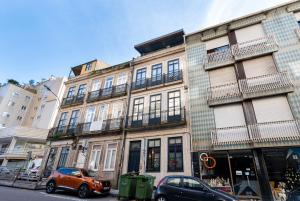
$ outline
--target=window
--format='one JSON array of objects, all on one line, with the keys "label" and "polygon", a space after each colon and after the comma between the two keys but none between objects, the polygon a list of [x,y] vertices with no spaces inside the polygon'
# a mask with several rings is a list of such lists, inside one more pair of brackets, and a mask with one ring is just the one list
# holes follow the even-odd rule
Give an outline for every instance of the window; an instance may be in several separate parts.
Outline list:
[{"label": "window", "polygon": [[180,187],[180,180],[182,179],[178,178],[169,178],[166,183],[167,183],[167,185],[178,187]]},{"label": "window", "polygon": [[26,106],[23,105],[21,108],[21,110],[26,110]]},{"label": "window", "polygon": [[298,24],[300,28],[300,21],[298,21]]},{"label": "window", "polygon": [[45,107],[44,103],[41,107],[41,109],[42,111]]},{"label": "window", "polygon": [[175,91],[173,92],[169,92],[168,95],[168,116],[175,116],[180,115],[180,91]]},{"label": "window", "polygon": [[115,169],[116,153],[117,149],[117,145],[116,143],[114,144],[109,144],[107,145],[107,149],[105,159],[105,163],[104,170],[107,171],[113,171]]},{"label": "window", "polygon": [[67,117],[68,112],[67,114],[67,112],[63,112],[61,115],[60,119],[58,123],[58,130],[60,130],[60,131],[64,129],[63,127],[66,125]]},{"label": "window", "polygon": [[189,189],[193,190],[202,191],[204,190],[204,187],[200,182],[190,178],[183,178],[183,187]]},{"label": "window", "polygon": [[91,157],[89,163],[89,169],[95,171],[99,169],[100,162],[101,150],[101,146],[99,145],[94,145],[92,150],[91,153]]},{"label": "window", "polygon": [[72,112],[71,117],[69,123],[69,129],[75,129],[77,125],[79,117],[79,110],[75,110],[73,111]]},{"label": "window", "polygon": [[28,100],[32,99],[28,96],[26,96],[25,99],[26,101],[30,101]]},{"label": "window", "polygon": [[59,160],[57,167],[58,168],[65,167],[69,152],[69,147],[63,147],[61,151],[60,157]]},{"label": "window", "polygon": [[102,94],[103,95],[107,95],[111,94],[112,90],[113,82],[113,77],[111,76],[109,77],[107,77],[104,84],[104,88]]},{"label": "window", "polygon": [[147,171],[155,172],[159,172],[160,170],[160,139],[154,139],[152,140],[148,140],[148,144],[147,159]]},{"label": "window", "polygon": [[22,117],[21,116],[17,116],[17,120],[20,120],[18,121],[22,120]]},{"label": "window", "polygon": [[133,114],[133,121],[142,121],[143,117],[144,102],[144,98],[136,98],[135,100],[134,98]]},{"label": "window", "polygon": [[215,48],[207,50],[208,55],[210,53],[221,52],[225,52],[228,48],[229,50],[229,45],[226,45],[222,46]]},{"label": "window", "polygon": [[155,64],[157,65],[153,65],[152,67],[151,82],[154,83],[159,84],[162,79],[162,64]]},{"label": "window", "polygon": [[15,92],[13,92],[12,95],[14,97],[18,97],[19,95],[19,93]]},{"label": "window", "polygon": [[174,172],[183,171],[183,158],[182,137],[176,137],[174,138],[169,138],[168,141],[168,171],[170,172]]},{"label": "window", "polygon": [[85,71],[90,71],[91,69],[91,63],[87,63],[85,69]]},{"label": "window", "polygon": [[7,117],[7,118],[11,115],[7,112],[3,112],[2,115],[2,117]]},{"label": "window", "polygon": [[154,95],[150,96],[150,120],[152,119],[156,119],[161,117],[161,96],[159,93],[158,95]]},{"label": "window", "polygon": [[80,84],[77,95],[78,97],[83,96],[85,95],[86,91],[86,84],[82,84],[81,86]]},{"label": "window", "polygon": [[175,59],[175,60],[168,61],[168,72],[169,76],[174,76],[174,75],[178,74],[179,69],[180,71],[179,66],[179,59]]},{"label": "window", "polygon": [[67,98],[72,98],[75,94],[75,86],[71,87],[70,87],[67,94]]},{"label": "window", "polygon": [[8,106],[14,106],[15,104],[15,102],[11,100],[8,101]]},{"label": "window", "polygon": [[125,72],[121,73],[120,73],[118,78],[117,81],[117,85],[121,85],[126,84],[127,78],[127,76]]},{"label": "window", "polygon": [[138,69],[136,75],[136,85],[144,85],[146,82],[146,68],[142,68],[144,69]]}]

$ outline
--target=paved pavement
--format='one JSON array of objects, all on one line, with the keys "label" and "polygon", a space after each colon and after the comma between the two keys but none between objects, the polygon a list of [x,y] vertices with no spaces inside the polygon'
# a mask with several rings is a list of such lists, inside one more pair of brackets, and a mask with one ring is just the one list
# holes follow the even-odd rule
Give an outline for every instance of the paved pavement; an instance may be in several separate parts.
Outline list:
[{"label": "paved pavement", "polygon": [[7,187],[0,186],[0,201],[90,201],[88,200],[95,201],[114,201],[118,200],[114,197],[110,196],[102,197],[104,196],[94,196],[88,199],[82,199],[78,198],[76,193],[74,193],[59,191],[54,194],[48,194],[43,190],[28,190],[15,188]]}]

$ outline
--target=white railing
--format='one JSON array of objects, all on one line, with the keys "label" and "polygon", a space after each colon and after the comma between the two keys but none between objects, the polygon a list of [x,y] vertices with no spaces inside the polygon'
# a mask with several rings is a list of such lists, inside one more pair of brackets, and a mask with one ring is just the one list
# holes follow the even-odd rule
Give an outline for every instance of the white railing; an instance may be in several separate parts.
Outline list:
[{"label": "white railing", "polygon": [[299,41],[300,39],[300,28],[298,28],[295,30],[297,37],[298,35]]},{"label": "white railing", "polygon": [[264,54],[278,50],[278,47],[275,40],[273,36],[267,36],[265,37],[264,37],[248,41],[236,44],[232,46],[232,51],[235,59],[237,60],[251,57],[259,55]]},{"label": "white railing", "polygon": [[4,155],[19,156],[27,156],[30,151],[31,151],[32,156],[33,155],[37,155],[42,156],[44,155],[44,150],[42,149],[15,149],[11,150],[7,149],[6,150],[3,154]]},{"label": "white railing", "polygon": [[285,91],[286,89],[290,90],[293,86],[293,84],[287,72],[281,72],[273,74],[265,75],[264,75],[256,77],[239,80],[240,87],[243,95],[246,98],[250,96],[252,97],[258,95],[262,92],[264,92],[263,95],[265,94],[269,95],[270,93],[273,94],[279,92]]},{"label": "white railing", "polygon": [[276,142],[287,141],[300,140],[300,132],[299,128],[300,124],[299,120],[287,120],[285,121],[280,121],[261,123],[245,126],[241,126],[221,128],[216,129],[211,132],[212,145],[222,145],[241,144],[258,143],[271,142],[278,141]]},{"label": "white railing", "polygon": [[237,100],[240,100],[241,96],[241,93],[238,86],[238,83],[234,82],[236,83],[231,83],[223,85],[216,86],[208,88],[208,93],[207,100],[209,105],[211,105],[223,103],[233,102]]},{"label": "white railing", "polygon": [[233,127],[219,128],[212,131],[211,134],[212,144],[215,145],[224,145],[237,144],[241,144],[250,143],[250,138],[248,133],[247,126],[236,126],[238,127]]},{"label": "white railing", "polygon": [[227,49],[221,52],[215,52],[207,54],[207,55],[204,66],[205,70],[211,69],[222,66],[227,65],[233,63],[234,63],[234,59],[230,48]]},{"label": "white railing", "polygon": [[291,140],[295,140],[300,139],[299,128],[299,121],[297,120],[290,120],[286,121],[269,122],[265,123],[259,123],[255,125],[249,125],[249,129],[250,135],[253,141],[256,142],[267,142],[274,141]]}]

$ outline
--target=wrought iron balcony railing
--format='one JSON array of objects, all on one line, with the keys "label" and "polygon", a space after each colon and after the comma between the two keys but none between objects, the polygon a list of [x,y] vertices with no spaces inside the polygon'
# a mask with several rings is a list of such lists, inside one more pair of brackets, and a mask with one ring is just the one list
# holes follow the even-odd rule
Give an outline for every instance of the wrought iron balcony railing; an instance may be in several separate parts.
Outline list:
[{"label": "wrought iron balcony railing", "polygon": [[158,110],[148,113],[141,113],[131,116],[128,117],[128,122],[127,129],[146,129],[144,130],[151,129],[160,128],[164,127],[182,125],[186,123],[186,119],[185,108],[173,108],[172,110],[164,111],[156,111]]},{"label": "wrought iron balcony railing", "polygon": [[62,102],[61,107],[63,108],[67,107],[72,106],[83,104],[85,96],[85,94],[82,94],[78,95],[70,97],[64,98]]},{"label": "wrought iron balcony railing", "polygon": [[182,70],[178,71],[176,71],[172,73],[157,75],[153,77],[149,78],[145,78],[138,80],[132,83],[132,90],[145,89],[155,86],[159,85],[163,85],[177,81],[181,81],[183,78]]},{"label": "wrought iron balcony railing", "polygon": [[242,95],[239,89],[238,83],[236,81],[235,83],[231,83],[223,85],[216,86],[208,88],[208,93],[207,100],[209,105],[215,105],[240,101],[242,100]]},{"label": "wrought iron balcony railing", "polygon": [[118,131],[122,129],[123,118],[116,118],[114,119],[108,119],[101,121],[88,122],[84,123],[79,123],[75,125],[70,125],[57,127],[50,129],[48,136],[48,138],[54,139],[65,138],[84,135],[87,134],[96,134],[114,131]]},{"label": "wrought iron balcony railing", "polygon": [[207,70],[214,69],[218,67],[220,67],[234,63],[234,59],[230,48],[227,49],[221,52],[215,52],[207,54],[207,56],[205,60],[204,69]]},{"label": "wrought iron balcony railing", "polygon": [[255,77],[251,78],[243,79],[239,81],[240,87],[244,98],[250,98],[269,95],[284,93],[292,91],[294,86],[287,72],[280,72],[278,73],[272,74]]},{"label": "wrought iron balcony railing", "polygon": [[285,121],[280,121],[261,123],[246,126],[242,126],[223,128],[219,128],[212,131],[211,134],[212,145],[217,146],[227,145],[242,144],[254,144],[254,146],[256,142],[258,147],[260,143],[277,142],[277,143],[281,142],[286,141],[300,140],[300,124],[299,120],[287,120]]},{"label": "wrought iron balcony railing", "polygon": [[88,93],[87,102],[91,102],[96,101],[103,100],[115,97],[117,97],[121,96],[126,95],[127,89],[127,84],[121,84],[123,85],[119,85],[108,88],[100,89],[101,90],[92,91]]},{"label": "wrought iron balcony railing", "polygon": [[245,59],[262,55],[273,52],[278,50],[278,46],[273,36],[268,36],[264,37],[248,41],[236,44],[232,46],[232,50],[235,60],[238,60]]}]

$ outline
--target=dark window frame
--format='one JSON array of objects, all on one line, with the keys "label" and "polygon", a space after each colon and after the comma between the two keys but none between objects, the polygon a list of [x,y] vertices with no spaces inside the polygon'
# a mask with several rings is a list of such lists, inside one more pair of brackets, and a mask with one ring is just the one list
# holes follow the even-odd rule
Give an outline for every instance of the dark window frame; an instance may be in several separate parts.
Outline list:
[{"label": "dark window frame", "polygon": [[[76,128],[76,126],[77,126],[80,115],[80,110],[73,110],[70,117],[69,122],[69,124],[67,125],[72,126],[69,128]],[[72,115],[75,114],[75,116]],[[76,123],[73,123],[74,122]]]},{"label": "dark window frame", "polygon": [[77,97],[79,97],[85,95],[87,87],[86,89],[87,84],[86,86],[86,84],[83,84],[79,85],[79,87],[77,93]]},{"label": "dark window frame", "polygon": [[[168,169],[167,167],[168,172],[183,172],[184,170],[184,163],[183,148],[183,137],[181,136],[177,137],[172,137],[168,138]],[[175,164],[175,169],[173,170],[172,171],[169,164],[170,160],[170,140],[175,139],[175,144],[173,144],[173,146],[175,145],[174,157],[176,160],[176,152],[177,154],[176,148],[177,150],[176,145],[177,145],[176,143],[176,139],[180,139],[179,138],[181,139],[181,152],[182,158],[181,156],[182,163],[182,167],[178,168],[177,168]]]},{"label": "dark window frame", "polygon": [[[143,83],[143,79],[145,83],[146,82],[147,76],[147,71],[146,67],[144,68],[137,69],[136,73],[136,77],[135,82],[139,84],[136,85],[141,85]],[[140,75],[143,75],[144,73],[145,77],[140,77],[142,78],[138,79],[138,75],[142,74]]]},{"label": "dark window frame", "polygon": [[[70,151],[70,147],[68,146],[64,146],[66,147],[62,147],[59,158],[57,166],[57,169],[64,167],[65,167],[65,166],[67,162]],[[66,152],[64,152],[62,151],[66,150]]]},{"label": "dark window frame", "polygon": [[[157,139],[148,139],[147,142],[147,149],[146,166],[146,172],[160,172],[161,166],[161,139],[159,138],[155,138]],[[159,159],[158,157],[159,163],[159,167],[157,168],[155,168],[155,158],[150,161],[149,160],[149,153],[153,151],[151,150],[154,150],[154,156],[157,150],[159,150]],[[152,141],[154,142],[154,146],[153,147],[149,147],[149,143]],[[156,141],[159,141],[159,146],[157,146],[155,145]],[[151,165],[151,168],[148,167]]]},{"label": "dark window frame", "polygon": [[73,86],[68,89],[67,98],[72,98],[75,94],[75,88],[77,87]]},{"label": "dark window frame", "polygon": [[[168,70],[167,68],[168,72],[168,75],[171,75],[169,74],[173,75],[179,72],[177,71],[180,71],[180,63],[179,59],[172,59],[174,60],[169,60],[168,63]],[[175,67],[177,61],[178,69],[175,70],[174,65]],[[170,67],[172,67],[172,71],[170,71]]]},{"label": "dark window frame", "polygon": [[[68,118],[67,115],[68,117],[68,112],[63,112],[62,114],[61,112],[60,118],[58,122],[58,127],[62,127],[65,126]],[[65,115],[64,117],[63,119],[63,115]]]},{"label": "dark window frame", "polygon": [[167,103],[167,112],[168,112],[167,116],[169,116],[170,108],[169,104],[170,96],[171,93],[179,92],[179,97],[175,97],[171,99],[174,99],[174,104],[173,109],[174,113],[173,116],[175,116],[176,107],[175,106],[175,98],[179,98],[179,106],[180,116],[181,114],[181,91],[179,90],[174,90],[176,91],[172,91],[168,92]]},{"label": "dark window frame", "polygon": [[[152,65],[151,70],[151,81],[155,82],[156,81],[161,81],[162,79],[162,65],[163,67],[162,63],[157,63],[159,64]],[[160,74],[159,74],[155,74],[155,78],[153,72],[156,72],[157,73],[158,69],[160,69]]]},{"label": "dark window frame", "polygon": [[[135,98],[133,101],[133,106],[132,111],[133,109],[132,114],[132,121],[140,121],[138,120],[144,121],[143,120],[144,106],[144,97],[138,97],[140,98]],[[137,106],[138,104],[138,110],[136,114],[137,114],[137,119],[134,119],[135,113],[135,106]],[[143,103],[136,104],[135,102],[137,102],[135,101],[140,99],[142,99],[143,101]],[[142,105],[142,108],[143,110],[141,114],[140,113],[139,114],[140,105]],[[139,120],[140,115],[141,115],[142,118],[140,119]]]},{"label": "dark window frame", "polygon": [[[161,114],[162,110],[161,111],[162,107],[161,108],[162,100],[162,94],[155,94],[150,96],[149,107],[149,119],[158,118],[161,118]],[[159,96],[160,98],[159,103],[160,101],[159,108],[159,112],[160,110],[159,115],[160,116],[157,116],[157,112],[155,111],[157,111],[156,104],[157,100],[153,101],[151,100],[152,97],[156,97],[154,96]],[[153,110],[155,115],[153,116],[155,117],[151,118],[152,113],[151,106],[152,102],[154,102],[155,106],[154,110]]]},{"label": "dark window frame", "polygon": [[85,71],[90,71],[92,66],[91,63],[87,63],[85,67]]}]

